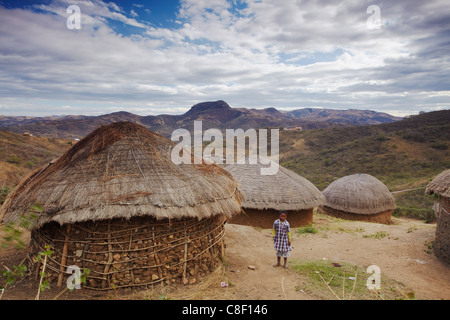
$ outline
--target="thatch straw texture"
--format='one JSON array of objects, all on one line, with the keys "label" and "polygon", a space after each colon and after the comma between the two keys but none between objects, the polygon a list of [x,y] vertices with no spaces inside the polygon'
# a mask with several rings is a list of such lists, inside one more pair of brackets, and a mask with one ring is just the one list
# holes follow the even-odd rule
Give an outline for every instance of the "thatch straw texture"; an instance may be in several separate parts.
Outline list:
[{"label": "thatch straw texture", "polygon": [[240,189],[244,195],[243,208],[263,210],[265,209],[284,210],[301,210],[313,208],[325,203],[325,199],[321,192],[309,181],[294,172],[283,167],[279,166],[277,173],[272,175],[261,175],[261,168],[268,168],[270,165],[265,165],[258,161],[257,164],[249,164],[248,157],[244,164],[233,164],[226,167],[225,169],[230,172],[240,185]]},{"label": "thatch straw texture", "polygon": [[426,190],[426,194],[431,194],[435,193],[445,197],[450,198],[450,169],[447,169],[439,174],[427,185]]},{"label": "thatch straw texture", "polygon": [[4,222],[16,221],[34,204],[41,204],[45,210],[39,216],[35,228],[53,220],[61,224],[121,218],[128,219],[139,216],[150,216],[159,220],[185,217],[202,219],[218,215],[229,217],[240,211],[241,195],[237,187],[237,183],[229,173],[215,165],[199,164],[185,164],[175,165],[171,160],[171,150],[174,145],[171,141],[137,124],[125,123],[116,123],[99,128],[80,141],[54,162],[30,175],[12,193],[1,208],[0,215]]},{"label": "thatch straw texture", "polygon": [[380,213],[386,211],[394,210],[396,207],[394,198],[386,186],[380,181],[374,177],[368,174],[355,174],[343,177],[332,182],[323,192],[326,198],[325,206],[333,209],[351,213],[368,215]]},{"label": "thatch straw texture", "polygon": [[435,199],[435,208],[437,217],[437,221],[435,239],[433,246],[434,252],[438,258],[446,264],[450,265],[450,169],[447,169],[436,176],[427,186],[425,192],[427,194],[437,194],[441,196]]}]

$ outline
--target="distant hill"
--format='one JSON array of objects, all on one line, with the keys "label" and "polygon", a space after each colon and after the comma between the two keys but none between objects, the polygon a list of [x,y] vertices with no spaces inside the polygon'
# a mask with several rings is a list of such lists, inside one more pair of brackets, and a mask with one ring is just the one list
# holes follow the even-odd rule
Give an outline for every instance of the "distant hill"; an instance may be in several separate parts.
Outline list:
[{"label": "distant hill", "polygon": [[[396,122],[385,124],[366,126],[338,127],[298,132],[292,131],[283,131],[280,135],[281,164],[293,170],[310,180],[321,190],[334,180],[343,176],[356,173],[368,173],[383,181],[393,191],[397,191],[425,186],[435,175],[446,169],[450,168],[450,110],[444,110],[412,116]],[[431,220],[434,216],[431,207],[433,199],[424,195],[424,189],[399,194],[395,196],[398,206],[397,215],[405,214]]]},{"label": "distant hill", "polygon": [[32,123],[45,121],[58,120],[63,120],[61,119],[69,120],[73,120],[77,119],[88,118],[88,116],[79,115],[59,116],[36,117],[28,116],[8,116],[0,115],[0,127],[14,126],[31,124]]},{"label": "distant hill", "polygon": [[194,105],[185,114],[177,115],[140,116],[123,111],[99,116],[69,116],[57,118],[53,117],[41,118],[17,117],[16,121],[13,117],[0,116],[0,129],[20,133],[27,131],[37,136],[54,137],[68,139],[81,138],[101,125],[119,121],[127,121],[141,124],[153,131],[169,137],[172,131],[178,128],[193,129],[193,120],[202,120],[204,128],[232,129],[243,128],[282,127],[286,128],[300,126],[306,129],[311,129],[341,126],[375,124],[397,121],[401,118],[378,112],[366,110],[339,110],[317,109],[303,109],[287,112],[281,112],[274,108],[258,109],[232,108],[225,102],[220,100],[212,102],[205,102]]},{"label": "distant hill", "polygon": [[368,125],[394,122],[403,119],[400,117],[396,117],[385,113],[368,110],[357,110],[355,109],[343,110],[325,109],[313,108],[306,108],[292,111],[286,113],[293,118],[301,118],[308,121],[328,121],[338,123],[360,125]]}]

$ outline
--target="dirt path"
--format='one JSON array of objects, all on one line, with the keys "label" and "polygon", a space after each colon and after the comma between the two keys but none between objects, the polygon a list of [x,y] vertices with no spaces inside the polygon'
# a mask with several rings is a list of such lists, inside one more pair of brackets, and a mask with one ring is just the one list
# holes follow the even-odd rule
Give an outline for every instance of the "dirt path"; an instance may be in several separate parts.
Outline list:
[{"label": "dirt path", "polygon": [[[380,267],[382,275],[402,283],[413,290],[417,299],[450,299],[450,267],[444,265],[435,258],[434,254],[430,253],[427,244],[434,240],[435,225],[425,224],[419,221],[410,219],[394,219],[394,225],[385,225],[361,222],[346,221],[322,215],[316,215],[315,220],[316,227],[320,231],[316,234],[294,234],[292,241],[293,250],[291,254],[291,258],[314,260],[326,259],[332,261],[344,262],[366,267],[374,264]],[[230,281],[236,283],[250,299],[277,299],[286,295],[287,299],[310,299],[321,298],[316,295],[299,292],[305,281],[293,271],[274,268],[270,265],[275,261],[270,230],[262,230],[236,225],[227,225],[228,258],[231,264],[229,268],[241,271],[230,274]],[[248,270],[247,265],[255,265],[257,270]],[[284,293],[281,287],[281,281],[284,277]]]},{"label": "dirt path", "polygon": [[[318,234],[300,234],[293,232],[291,259],[321,260],[325,259],[334,262],[348,263],[365,267],[374,264],[381,268],[381,276],[387,277],[403,284],[414,292],[417,299],[450,299],[450,267],[444,265],[429,251],[428,244],[434,240],[435,225],[427,224],[411,219],[394,219],[394,224],[389,225],[341,220],[316,213],[314,221]],[[193,285],[160,290],[123,291],[101,294],[87,290],[63,295],[61,299],[154,299],[162,298],[185,299],[248,299],[252,300],[265,299],[322,299],[326,296],[320,291],[301,290],[306,286],[307,278],[290,269],[276,268],[272,266],[276,260],[272,244],[271,231],[239,225],[226,224],[226,257],[224,267],[198,283]],[[33,299],[36,288],[30,283],[25,282],[12,289],[4,296],[11,299]],[[54,297],[59,291],[51,291],[43,294],[43,299]],[[221,287],[221,282],[229,282],[229,287]],[[0,256],[0,261],[11,260]],[[256,270],[251,270],[247,266],[254,266]],[[16,256],[14,260],[20,260],[21,256]]]},{"label": "dirt path", "polygon": [[[227,274],[231,283],[236,285],[239,289],[238,293],[242,298],[253,299],[313,299],[314,297],[296,291],[296,287],[305,281],[294,271],[280,267],[272,267],[276,262],[275,252],[273,248],[273,242],[270,230],[260,230],[245,226],[229,224],[227,227],[227,261],[230,263]],[[248,266],[254,266],[255,270],[249,269]],[[296,241],[298,239],[293,239],[293,246]]]}]

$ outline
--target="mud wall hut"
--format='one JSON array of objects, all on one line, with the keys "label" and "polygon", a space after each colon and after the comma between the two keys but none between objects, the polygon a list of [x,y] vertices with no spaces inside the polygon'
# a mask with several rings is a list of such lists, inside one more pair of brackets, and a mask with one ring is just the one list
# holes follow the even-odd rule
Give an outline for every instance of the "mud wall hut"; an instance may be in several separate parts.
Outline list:
[{"label": "mud wall hut", "polygon": [[348,220],[355,220],[373,222],[385,224],[389,223],[394,209],[396,209],[395,200],[386,185],[374,177],[368,174],[354,174],[343,177],[332,182],[323,192],[327,202],[319,209],[320,212],[340,218]]},{"label": "mud wall hut", "polygon": [[46,167],[36,171],[20,183],[1,208],[0,221],[7,222],[17,221],[29,211],[30,205],[38,204],[44,209],[38,215],[31,233],[31,240],[28,252],[30,268],[38,273],[41,266],[33,262],[33,258],[48,245],[54,252],[48,261],[47,275],[50,282],[65,283],[67,266],[73,265],[91,270],[84,287],[100,290],[158,284],[193,283],[216,268],[224,249],[224,221],[240,211],[242,198],[232,175],[215,165],[203,164],[187,164],[175,165],[170,158],[171,150],[174,144],[169,140],[139,125],[130,123],[115,123],[97,129],[72,147],[66,153]]},{"label": "mud wall hut", "polygon": [[307,225],[313,222],[313,216],[314,208],[325,203],[325,199],[321,192],[308,180],[292,171],[281,166],[278,167],[278,171],[274,174],[263,175],[260,169],[270,167],[270,165],[264,165],[259,161],[255,164],[250,164],[248,157],[244,164],[233,164],[225,167],[239,183],[244,199],[242,204],[243,210],[243,214],[234,216],[228,221],[231,223],[253,226],[264,228],[272,228],[274,222],[278,217],[281,210],[287,211],[288,215],[288,220],[292,228]]},{"label": "mud wall hut", "polygon": [[436,256],[444,262],[450,265],[450,169],[449,169],[442,172],[433,179],[426,187],[426,194],[436,194],[435,208],[435,212],[437,220],[435,239],[433,246],[434,251]]}]

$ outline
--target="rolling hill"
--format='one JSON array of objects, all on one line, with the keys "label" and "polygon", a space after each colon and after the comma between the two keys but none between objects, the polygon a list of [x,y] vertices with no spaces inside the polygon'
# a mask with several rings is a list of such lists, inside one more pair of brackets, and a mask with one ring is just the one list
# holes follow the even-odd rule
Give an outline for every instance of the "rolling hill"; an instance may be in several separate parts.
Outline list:
[{"label": "rolling hill", "polygon": [[312,108],[306,108],[287,112],[288,115],[294,118],[301,118],[306,121],[325,121],[344,124],[365,125],[369,125],[393,122],[403,119],[402,118],[393,116],[386,113],[379,112],[368,110],[359,110],[355,109],[343,110],[326,109]]},{"label": "rolling hill", "polygon": [[72,145],[71,141],[52,138],[38,137],[31,137],[4,131],[0,131],[0,188],[11,187],[15,185],[30,172],[43,166],[59,156]]},{"label": "rolling hill", "polygon": [[339,127],[305,131],[301,132],[283,131],[280,136],[281,164],[305,177],[314,183],[321,191],[334,180],[343,176],[356,173],[367,173],[376,177],[385,183],[391,191],[399,191],[408,189],[423,188],[396,194],[396,199],[398,208],[395,214],[412,216],[432,220],[433,214],[431,207],[434,199],[424,195],[424,187],[435,175],[444,170],[450,168],[450,110],[443,110],[409,117],[403,120],[392,123],[368,126]]}]

